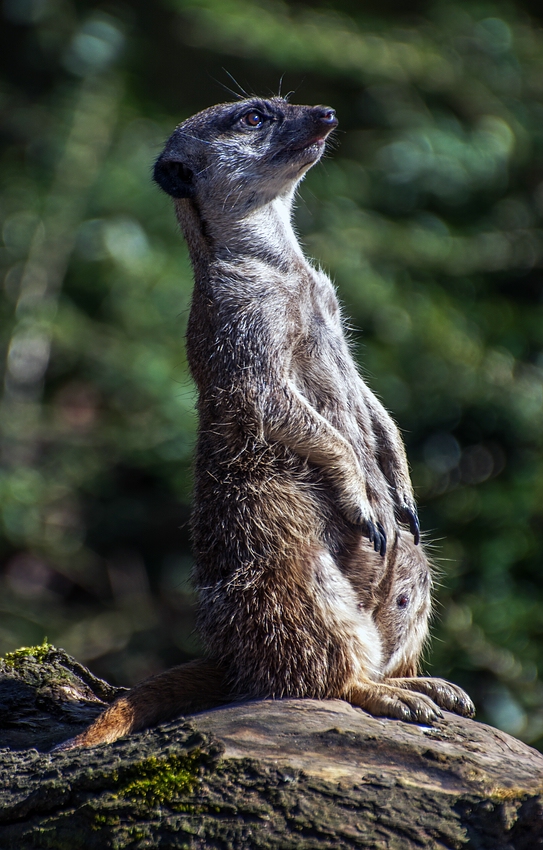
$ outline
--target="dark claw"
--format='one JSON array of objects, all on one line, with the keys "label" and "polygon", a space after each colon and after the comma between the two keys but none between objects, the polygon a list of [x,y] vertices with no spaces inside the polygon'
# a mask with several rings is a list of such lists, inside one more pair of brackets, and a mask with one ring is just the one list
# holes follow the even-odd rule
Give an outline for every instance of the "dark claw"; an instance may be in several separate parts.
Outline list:
[{"label": "dark claw", "polygon": [[475,707],[473,703],[470,698],[465,694],[466,698],[457,697],[457,713],[463,716],[470,717],[474,717],[476,712]]},{"label": "dark claw", "polygon": [[386,547],[387,543],[385,530],[380,522],[377,522],[377,528],[380,534],[380,545],[378,550],[376,546],[376,551],[378,551],[383,558],[386,553]]},{"label": "dark claw", "polygon": [[382,525],[378,521],[375,525],[371,520],[367,520],[368,535],[369,543],[373,543],[374,550],[382,556],[384,556],[386,552],[386,534]]},{"label": "dark claw", "polygon": [[406,506],[403,506],[401,513],[401,520],[407,523],[413,536],[415,545],[418,545],[420,541],[420,526],[416,510],[412,510]]},{"label": "dark claw", "polygon": [[382,556],[384,556],[386,552],[386,534],[382,525],[378,521],[375,525],[371,520],[367,520],[366,523],[367,535],[369,542],[373,544],[374,550]]}]

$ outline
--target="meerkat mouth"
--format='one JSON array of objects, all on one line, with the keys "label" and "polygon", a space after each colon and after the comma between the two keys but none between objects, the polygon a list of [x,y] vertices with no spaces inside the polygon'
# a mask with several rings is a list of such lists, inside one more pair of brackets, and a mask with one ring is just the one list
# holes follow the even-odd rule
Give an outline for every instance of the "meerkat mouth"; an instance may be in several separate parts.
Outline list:
[{"label": "meerkat mouth", "polygon": [[310,165],[317,161],[323,153],[325,145],[325,139],[321,136],[311,138],[310,140],[286,147],[276,154],[273,159],[277,161],[290,162],[296,163],[302,168]]},{"label": "meerkat mouth", "polygon": [[299,170],[303,170],[311,166],[321,158],[325,148],[325,139],[322,138],[314,139],[296,148],[290,148],[288,152],[289,157],[296,163]]},{"label": "meerkat mouth", "polygon": [[287,151],[298,152],[306,151],[311,148],[315,148],[319,150],[323,148],[326,140],[326,136],[318,136],[312,138],[308,141],[305,141],[299,144],[290,146],[286,149]]}]

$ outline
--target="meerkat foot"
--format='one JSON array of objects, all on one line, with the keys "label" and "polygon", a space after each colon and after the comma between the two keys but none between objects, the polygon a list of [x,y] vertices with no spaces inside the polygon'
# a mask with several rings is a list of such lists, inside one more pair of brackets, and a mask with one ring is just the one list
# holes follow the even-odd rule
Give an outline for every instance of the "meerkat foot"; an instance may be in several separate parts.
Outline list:
[{"label": "meerkat foot", "polygon": [[466,717],[473,717],[475,713],[475,706],[466,692],[458,686],[445,680],[431,677],[407,677],[405,678],[394,678],[387,680],[391,685],[424,694],[432,699],[439,707]]},{"label": "meerkat foot", "polygon": [[401,686],[377,683],[368,683],[354,687],[346,698],[352,704],[365,710],[376,717],[386,717],[416,723],[430,725],[444,717],[439,708],[427,695],[420,693],[414,693]]}]

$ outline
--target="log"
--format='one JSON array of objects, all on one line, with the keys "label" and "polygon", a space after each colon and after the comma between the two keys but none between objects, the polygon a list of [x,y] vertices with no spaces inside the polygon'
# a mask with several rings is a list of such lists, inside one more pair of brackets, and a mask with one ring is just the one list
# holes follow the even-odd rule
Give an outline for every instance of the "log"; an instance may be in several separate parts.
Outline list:
[{"label": "log", "polygon": [[508,735],[483,724],[446,713],[445,720],[431,727],[374,717],[340,700],[321,701],[290,699],[241,703],[183,718],[111,744],[85,750],[51,753],[49,748],[79,732],[121,691],[98,679],[64,652],[47,644],[7,655],[0,665],[0,849],[33,848],[102,850],[109,848],[266,848],[406,850],[468,848],[475,850],[535,850],[543,847],[543,755]]}]

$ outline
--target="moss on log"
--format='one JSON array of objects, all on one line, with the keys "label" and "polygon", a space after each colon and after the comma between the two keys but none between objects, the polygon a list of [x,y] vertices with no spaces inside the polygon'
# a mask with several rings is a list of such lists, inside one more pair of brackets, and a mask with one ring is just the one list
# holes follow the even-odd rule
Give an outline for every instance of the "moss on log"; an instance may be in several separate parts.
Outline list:
[{"label": "moss on log", "polygon": [[0,849],[47,848],[51,850],[145,848],[360,848],[395,850],[471,848],[475,850],[535,850],[543,847],[543,756],[510,736],[482,724],[447,714],[444,723],[428,727],[375,718],[341,701],[284,700],[248,702],[185,718],[112,744],[85,750],[51,753],[47,749],[81,730],[119,691],[100,680],[62,651],[46,645],[8,655],[0,664]]}]

